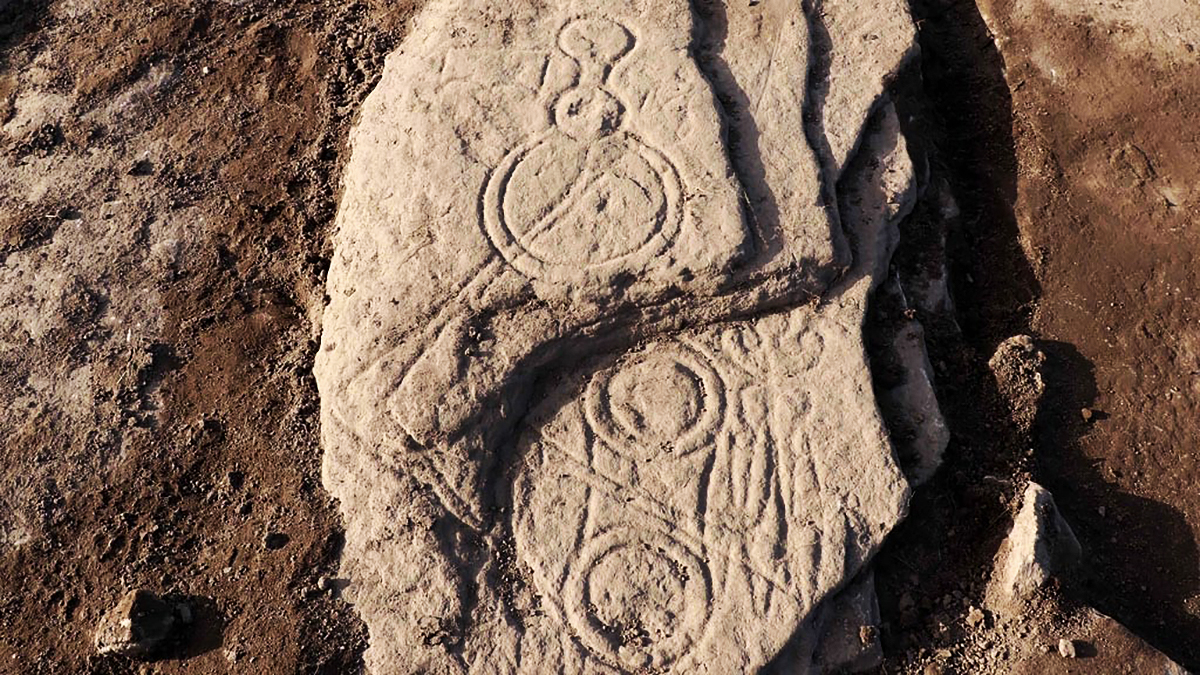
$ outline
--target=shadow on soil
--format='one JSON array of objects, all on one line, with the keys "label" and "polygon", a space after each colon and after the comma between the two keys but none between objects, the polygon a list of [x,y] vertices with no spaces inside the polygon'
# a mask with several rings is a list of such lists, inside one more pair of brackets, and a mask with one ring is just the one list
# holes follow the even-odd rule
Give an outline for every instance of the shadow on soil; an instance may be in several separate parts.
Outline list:
[{"label": "shadow on soil", "polygon": [[223,636],[227,618],[213,599],[200,596],[170,596],[166,599],[188,606],[192,619],[190,626],[185,626],[186,632],[182,636],[176,648],[163,656],[161,660],[179,660],[192,658],[221,647],[223,643]]},{"label": "shadow on soil", "polygon": [[[1010,503],[1020,486],[1009,477],[1028,475],[1028,442],[1011,422],[1007,404],[1000,395],[986,363],[998,343],[1014,334],[1027,333],[1040,286],[1021,248],[1015,211],[1018,165],[1013,134],[1013,108],[1001,59],[974,4],[944,0],[913,0],[911,8],[920,30],[921,58],[893,83],[894,98],[919,175],[927,175],[923,196],[901,228],[901,243],[893,258],[892,270],[901,280],[941,276],[940,261],[946,259],[947,284],[958,308],[957,317],[906,306],[879,293],[872,300],[865,328],[875,387],[889,387],[888,343],[899,325],[914,316],[923,324],[942,409],[953,435],[940,473],[914,493],[908,518],[899,525],[878,556],[875,568],[883,622],[882,640],[888,664],[904,662],[905,652],[951,645],[963,636],[941,626],[962,626],[967,600],[981,597],[992,558],[1007,532]],[[958,208],[946,207],[950,195]]]},{"label": "shadow on soil", "polygon": [[[1189,669],[1200,665],[1195,637],[1200,635],[1200,618],[1189,611],[1184,602],[1200,593],[1200,551],[1184,514],[1169,505],[1124,492],[1100,473],[1102,464],[1084,454],[1079,442],[1102,412],[1086,420],[1081,413],[1092,406],[1097,396],[1092,364],[1071,344],[1046,340],[1038,344],[1046,354],[1046,396],[1035,427],[1036,475],[1051,491],[1082,544],[1087,565],[1082,576],[1067,587],[1073,594],[1127,626],[1130,630]],[[1098,562],[1089,552],[1104,548],[1114,552]]]},{"label": "shadow on soil", "polygon": [[[935,369],[940,404],[952,436],[940,473],[914,493],[909,515],[884,546],[877,565],[885,654],[889,663],[902,663],[912,651],[949,646],[961,639],[967,604],[979,604],[993,557],[1008,529],[1008,505],[1020,486],[1010,478],[1028,475],[1027,443],[1013,422],[986,363],[997,344],[1012,335],[1028,332],[1040,286],[1020,246],[1014,206],[1017,194],[1017,161],[1013,131],[1013,108],[1002,61],[975,4],[942,0],[912,0],[910,7],[919,29],[921,60],[897,86],[908,92],[898,97],[906,132],[929,161],[928,184],[922,200],[902,229],[902,242],[892,263],[901,277],[920,274],[939,253],[947,259],[948,284],[957,308],[954,318],[916,310],[925,329],[930,360]],[[898,320],[896,308],[873,309],[868,330]],[[945,252],[938,251],[945,228]],[[957,209],[946,207],[950,197]]]},{"label": "shadow on soil", "polygon": [[[23,38],[36,30],[43,19],[50,4],[49,0],[0,0],[0,73],[4,73],[8,66],[8,53],[13,47],[21,42]],[[0,99],[7,96],[6,92],[0,91]],[[7,120],[0,119],[0,125]]]},{"label": "shadow on soil", "polygon": [[[948,285],[956,307],[955,317],[931,314],[918,307],[915,316],[924,326],[940,404],[952,437],[941,468],[931,481],[915,491],[907,520],[897,528],[878,556],[877,571],[886,664],[899,665],[918,650],[950,646],[961,639],[967,605],[982,597],[993,557],[1007,531],[1010,503],[1028,469],[1028,449],[986,364],[997,344],[1015,334],[1027,333],[1040,286],[1020,246],[1015,211],[1018,165],[1013,134],[1013,108],[1001,58],[974,3],[945,0],[912,0],[909,5],[919,30],[920,60],[897,84],[901,94],[897,99],[906,134],[930,163],[924,197],[902,228],[902,240],[892,264],[900,276],[918,275],[941,253],[947,262]],[[867,331],[896,320],[894,308],[872,308]],[[944,254],[938,250],[945,230]]]},{"label": "shadow on soil", "polygon": [[[930,161],[929,190],[905,226],[894,264],[901,275],[926,260],[931,230],[949,219],[946,255],[958,323],[919,312],[938,380],[939,398],[953,436],[940,473],[914,495],[909,516],[884,546],[876,565],[888,663],[902,663],[904,652],[948,646],[962,638],[964,602],[981,598],[994,555],[1009,526],[1008,506],[1023,476],[1042,482],[1052,491],[1086,551],[1101,537],[1126,539],[1122,551],[1136,552],[1087,571],[1067,591],[1120,621],[1185,666],[1197,667],[1186,636],[1200,635],[1200,621],[1183,604],[1200,590],[1200,554],[1183,515],[1167,505],[1118,491],[1082,453],[1080,439],[1089,430],[1080,410],[1090,407],[1097,394],[1093,366],[1070,343],[1040,342],[1047,355],[1047,394],[1031,440],[1016,430],[986,363],[999,341],[1029,331],[1041,285],[1021,248],[1015,212],[1019,163],[1013,133],[1013,103],[1004,74],[1004,62],[974,2],[947,0],[909,0],[922,49],[918,87],[924,90],[925,104],[901,112],[907,137],[918,139]],[[947,220],[936,193],[939,182],[947,184],[960,212]],[[869,318],[868,331],[892,319],[877,314]]]}]

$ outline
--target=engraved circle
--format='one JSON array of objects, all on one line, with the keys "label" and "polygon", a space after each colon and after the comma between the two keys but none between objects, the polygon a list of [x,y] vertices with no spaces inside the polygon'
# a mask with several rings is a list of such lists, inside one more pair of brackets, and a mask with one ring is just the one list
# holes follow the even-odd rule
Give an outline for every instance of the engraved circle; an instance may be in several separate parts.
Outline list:
[{"label": "engraved circle", "polygon": [[725,400],[724,382],[702,354],[682,344],[674,343],[668,346],[654,346],[597,373],[588,385],[585,403],[589,423],[598,436],[614,449],[642,458],[656,458],[663,451],[678,455],[686,455],[708,445],[723,419]]},{"label": "engraved circle", "polygon": [[814,369],[820,363],[824,349],[824,339],[816,329],[810,329],[800,334],[797,338],[797,343],[799,347],[799,365],[802,370],[806,371]]},{"label": "engraved circle", "polygon": [[619,272],[657,256],[676,239],[682,222],[682,185],[674,165],[664,156],[628,132],[611,133],[592,142],[577,141],[556,127],[530,144],[511,152],[492,175],[483,199],[485,226],[489,237],[509,263],[529,277],[576,280],[583,268],[601,274]]},{"label": "engraved circle", "polygon": [[593,63],[599,65],[610,65],[629,52],[634,44],[634,37],[627,28],[610,19],[594,17],[573,19],[559,31],[559,47],[564,53],[582,63]]},{"label": "engraved circle", "polygon": [[661,532],[619,529],[606,532],[585,543],[569,574],[564,595],[568,620],[585,646],[603,660],[618,667],[633,669],[661,669],[669,666],[685,655],[703,634],[711,613],[711,584],[709,571],[699,557],[678,541]]},{"label": "engraved circle", "polygon": [[763,340],[752,324],[731,324],[721,337],[722,353],[728,360],[750,373],[757,372],[762,366],[755,357],[763,354]]},{"label": "engraved circle", "polygon": [[626,105],[605,87],[612,65],[635,47],[634,35],[621,24],[601,18],[580,18],[569,21],[559,33],[559,48],[579,65],[578,81],[550,105],[550,127],[508,153],[490,175],[483,189],[481,206],[484,229],[499,252],[516,269],[529,277],[568,282],[580,280],[584,275],[605,276],[635,269],[655,258],[674,242],[682,226],[683,185],[676,167],[667,156],[624,128]]}]

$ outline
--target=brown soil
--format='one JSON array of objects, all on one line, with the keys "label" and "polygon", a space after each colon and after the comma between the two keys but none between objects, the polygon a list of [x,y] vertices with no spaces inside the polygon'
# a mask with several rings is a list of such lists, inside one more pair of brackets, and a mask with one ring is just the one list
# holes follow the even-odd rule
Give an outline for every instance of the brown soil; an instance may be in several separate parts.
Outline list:
[{"label": "brown soil", "polygon": [[[33,64],[51,64],[37,86],[70,102],[58,118],[0,138],[2,169],[85,167],[41,191],[35,202],[0,186],[0,263],[52,248],[59,234],[126,204],[129,245],[101,241],[66,254],[98,258],[65,285],[46,335],[15,357],[0,357],[0,507],[24,532],[20,546],[0,540],[0,673],[138,673],[142,666],[95,656],[91,640],[98,618],[127,588],[144,587],[188,599],[198,615],[189,639],[148,672],[356,673],[366,635],[350,609],[316,581],[335,576],[340,537],[336,509],[320,487],[316,389],[310,374],[333,218],[348,127],[419,0],[272,3],[261,0],[155,2],[0,0],[0,126],[16,119]],[[941,396],[954,436],[944,471],[916,495],[911,515],[885,551],[878,570],[889,673],[937,661],[968,673],[981,641],[965,623],[968,607],[978,603],[1019,482],[1030,475],[1051,488],[1085,548],[1086,573],[1065,588],[1066,603],[1091,603],[1186,666],[1200,668],[1200,423],[1200,325],[1196,194],[1177,187],[1199,185],[1200,65],[1137,57],[1116,47],[1105,27],[1052,14],[1016,22],[999,0],[988,11],[1007,40],[999,51],[972,2],[912,0],[921,30],[923,66],[900,86],[924,86],[930,101],[904,112],[915,136],[930,139],[932,185],[944,181],[962,212],[949,221],[950,274],[959,322],[924,315]],[[1048,396],[1030,439],[1014,424],[985,364],[998,342],[1023,331],[1036,335],[1049,356]],[[66,377],[86,363],[93,369],[79,420],[52,407],[26,375],[36,370]],[[897,268],[913,269],[938,241],[943,215],[934,189],[909,223]],[[152,287],[160,324],[137,338],[106,317],[124,287]],[[156,226],[186,219],[191,237],[168,265],[143,265]],[[1033,49],[1046,50],[1073,71],[1069,87],[1049,82],[1029,58]],[[94,114],[119,99],[133,114]],[[880,304],[875,322],[894,320]]]},{"label": "brown soil", "polygon": [[[1036,17],[1013,15],[1010,0],[979,3],[992,22],[989,27],[973,3],[913,0],[923,51],[922,73],[927,93],[934,182],[944,176],[963,212],[950,226],[951,280],[961,333],[954,326],[931,330],[931,358],[959,365],[939,372],[939,395],[955,435],[943,473],[915,499],[913,513],[886,549],[879,568],[889,672],[1057,672],[1065,667],[1057,656],[1015,664],[1017,641],[1070,630],[1081,603],[1099,608],[1187,668],[1200,668],[1200,567],[1196,539],[1200,524],[1200,442],[1197,277],[1200,166],[1195,163],[1200,66],[1126,51],[1114,43],[1112,27],[1039,9]],[[979,606],[993,554],[1008,525],[1012,481],[1028,476],[1050,488],[1085,549],[1084,570],[1064,582],[1059,609],[1030,619],[1019,633],[966,625],[967,606]],[[1000,404],[986,362],[998,342],[1017,333],[1032,333],[1047,355],[1046,396],[1029,437]],[[1097,643],[1111,644],[1112,653],[1089,653],[1074,672],[1109,672],[1136,648],[1104,633]],[[1057,63],[1066,81],[1052,82],[1033,61]]]},{"label": "brown soil", "polygon": [[[23,376],[41,365],[62,374],[83,363],[96,364],[84,407],[92,411],[86,431],[72,428],[72,420],[36,402],[28,414],[4,418],[0,457],[4,481],[0,504],[26,517],[27,544],[0,549],[0,673],[136,672],[136,664],[95,657],[91,640],[98,618],[127,588],[144,587],[189,599],[197,619],[190,639],[153,667],[153,673],[355,672],[366,633],[346,604],[316,587],[320,575],[335,576],[341,537],[336,509],[320,485],[316,389],[310,371],[318,331],[306,309],[320,306],[341,163],[351,118],[401,34],[413,3],[123,2],[104,0],[81,12],[78,3],[19,1],[0,4],[0,125],[14,118],[20,87],[16,78],[40,58],[55,65],[41,86],[72,101],[65,115],[23,137],[2,136],[5,164],[12,171],[37,160],[56,166],[87,160],[86,168],[30,206],[6,189],[0,225],[0,262],[48,245],[57,230],[97,216],[120,201],[144,210],[131,224],[146,231],[183,214],[195,233],[175,261],[154,278],[136,280],[154,288],[161,307],[161,327],[140,344],[103,319],[120,284],[144,273],[123,259],[138,255],[140,233],[126,254],[98,240],[93,253],[112,257],[105,271],[82,276],[68,293],[78,307],[18,362],[0,364],[0,381],[10,392],[30,389]],[[104,115],[81,121],[157,72],[169,73],[163,86],[130,100],[137,113],[111,126]]]},{"label": "brown soil", "polygon": [[[1200,668],[1200,488],[1200,269],[1195,258],[1200,251],[1200,163],[1200,59],[1163,65],[1148,55],[1133,54],[1114,44],[1109,26],[1044,12],[1016,22],[1003,2],[992,10],[1002,33],[1013,38],[1003,50],[1013,97],[1020,175],[1016,212],[1043,289],[1032,327],[1048,344],[1056,369],[1048,380],[1056,406],[1040,424],[1034,473],[1053,491],[1086,549],[1091,575],[1082,589],[1082,596],[1190,668]],[[1036,46],[1067,67],[1069,84],[1054,84],[1031,65],[1030,53]]]}]

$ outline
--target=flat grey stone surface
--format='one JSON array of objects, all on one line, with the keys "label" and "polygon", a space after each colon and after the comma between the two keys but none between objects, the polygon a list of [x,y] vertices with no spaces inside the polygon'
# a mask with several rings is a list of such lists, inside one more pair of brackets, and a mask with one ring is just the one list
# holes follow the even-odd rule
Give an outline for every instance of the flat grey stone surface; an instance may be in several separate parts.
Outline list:
[{"label": "flat grey stone surface", "polygon": [[[624,1],[598,9],[578,3],[472,3],[432,1],[388,64],[353,136],[316,373],[321,390],[326,487],[339,499],[348,530],[342,573],[372,636],[367,665],[375,672],[748,672],[766,665],[788,644],[816,644],[814,611],[858,573],[905,510],[908,492],[875,404],[861,336],[866,297],[886,266],[912,195],[912,167],[894,110],[882,96],[882,84],[912,50],[912,29],[901,12],[854,77],[847,60],[833,79],[817,62],[864,47],[838,46],[857,21],[899,11],[826,3],[821,12],[778,0],[751,6]],[[814,84],[849,100],[827,119],[813,104]],[[822,11],[842,18],[838,34],[828,33]],[[812,653],[795,657],[800,673],[810,668]]]}]

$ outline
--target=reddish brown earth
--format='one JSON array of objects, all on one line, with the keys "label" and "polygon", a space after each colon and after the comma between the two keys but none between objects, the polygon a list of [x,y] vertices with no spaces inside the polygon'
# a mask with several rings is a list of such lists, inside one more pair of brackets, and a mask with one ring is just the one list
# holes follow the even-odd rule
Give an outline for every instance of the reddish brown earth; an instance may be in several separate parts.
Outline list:
[{"label": "reddish brown earth", "polygon": [[[1132,53],[1113,43],[1112,26],[1063,16],[1043,8],[1035,17],[1016,19],[1005,2],[995,2],[991,12],[1007,41],[1002,50],[1013,102],[1019,174],[1016,208],[1021,234],[1042,287],[1032,329],[1050,345],[1054,371],[1048,381],[1055,407],[1040,426],[1034,474],[1052,490],[1087,550],[1089,576],[1081,592],[1089,601],[1189,667],[1200,668],[1200,408],[1200,162],[1200,59],[1164,64],[1149,55]],[[1034,49],[1049,51],[1068,74],[1065,83],[1053,83],[1030,60]]]},{"label": "reddish brown earth", "polygon": [[[47,51],[56,66],[46,85],[74,101],[67,115],[24,137],[3,136],[3,157],[10,168],[37,157],[63,163],[106,151],[118,158],[54,187],[32,208],[10,193],[0,222],[0,259],[44,245],[74,217],[90,218],[118,199],[144,208],[143,228],[183,212],[200,230],[174,268],[149,281],[161,302],[162,327],[142,349],[128,348],[101,319],[112,286],[140,271],[114,259],[111,269],[79,283],[83,307],[25,355],[41,364],[94,363],[92,429],[78,434],[69,420],[42,410],[4,417],[0,439],[0,473],[13,510],[33,503],[36,517],[28,544],[0,548],[0,673],[135,673],[137,664],[97,657],[91,640],[98,618],[127,589],[141,586],[189,599],[197,616],[190,639],[149,673],[245,673],[354,672],[366,634],[347,604],[316,588],[320,575],[335,576],[341,534],[334,505],[319,484],[317,393],[310,372],[318,334],[306,308],[319,307],[346,135],[357,107],[402,33],[413,3],[269,2],[99,2],[74,19],[76,2],[0,2],[0,124],[12,118],[22,70]],[[166,85],[135,101],[138,113],[120,127],[78,121],[157,70],[171,72]],[[4,388],[21,389],[28,364],[0,364]],[[55,465],[52,481],[37,472],[40,465]],[[146,148],[154,149],[145,166],[134,165]],[[42,220],[41,214],[63,212],[65,218]]]},{"label": "reddish brown earth", "polygon": [[[1012,0],[973,3],[921,0],[912,3],[921,31],[922,73],[930,104],[917,115],[929,131],[934,177],[944,176],[963,211],[950,230],[951,283],[959,312],[958,327],[930,326],[931,356],[938,368],[940,396],[954,435],[944,472],[914,500],[914,511],[885,552],[880,569],[887,661],[881,672],[1133,672],[1154,655],[1114,624],[1090,633],[1079,661],[1064,662],[1056,655],[1016,662],[1013,641],[1045,640],[1043,648],[1072,633],[1091,604],[1187,668],[1200,669],[1200,422],[1200,367],[1197,355],[1200,285],[1195,257],[1200,248],[1200,166],[1194,161],[1200,140],[1200,62],[1132,52],[1114,41],[1130,28],[1065,16],[1040,6],[1033,15],[1014,14]],[[1033,613],[1024,627],[967,626],[967,606],[979,605],[993,555],[1010,522],[1012,478],[1031,477],[1050,488],[1084,547],[1084,568],[1051,589],[1054,609]],[[1008,417],[985,365],[999,341],[1018,333],[1032,333],[1047,354],[1046,396],[1030,436],[1022,434]],[[1062,79],[1055,82],[1036,63],[1055,63]],[[923,223],[920,209],[912,227],[919,236]],[[902,249],[897,265],[913,264]]]},{"label": "reddish brown earth", "polygon": [[[0,0],[0,126],[14,118],[31,63],[54,63],[43,85],[71,102],[53,123],[0,137],[0,157],[8,170],[36,161],[87,169],[48,188],[35,204],[0,188],[0,266],[13,255],[49,249],[58,233],[118,202],[131,203],[134,253],[158,222],[185,216],[196,235],[175,264],[145,279],[160,304],[161,328],[132,345],[105,317],[113,289],[143,273],[117,248],[95,242],[110,264],[69,284],[47,336],[0,367],[0,509],[29,518],[25,544],[0,543],[0,673],[356,673],[366,635],[350,608],[316,582],[335,575],[341,536],[335,508],[320,486],[316,391],[310,373],[318,330],[310,308],[320,307],[347,129],[419,0],[293,3]],[[1062,588],[1066,610],[1044,621],[1050,630],[1068,630],[1073,605],[1093,604],[1187,667],[1200,668],[1200,415],[1200,333],[1197,279],[1200,64],[1139,57],[1115,46],[1107,28],[1051,13],[1015,21],[1004,2],[985,3],[995,30],[1010,38],[997,48],[973,3],[913,0],[924,52],[921,74],[930,99],[909,122],[929,139],[933,176],[945,180],[962,210],[950,233],[951,280],[962,329],[926,318],[943,403],[954,433],[946,468],[914,501],[913,514],[884,553],[879,572],[888,672],[1009,672],[998,650],[1012,637],[965,626],[967,607],[978,602],[1020,478],[1031,475],[1051,489],[1085,547],[1086,569]],[[196,608],[195,629],[168,657],[147,666],[95,656],[91,635],[102,612],[133,586],[184,597]],[[995,344],[1021,331],[1036,335],[1049,355],[1048,398],[1030,440],[1016,430],[985,366]],[[12,412],[32,366],[64,375],[85,362],[93,366],[85,426],[36,401],[26,412]],[[908,227],[917,250],[902,251],[897,266],[918,265],[938,220],[930,197]],[[135,112],[114,125],[88,115],[161,71],[166,83],[131,98]],[[1073,70],[1069,87],[1047,81],[1029,55],[1045,49]],[[1100,653],[1072,672],[1103,672],[1114,655]],[[1127,639],[1109,626],[1096,647]]]}]

